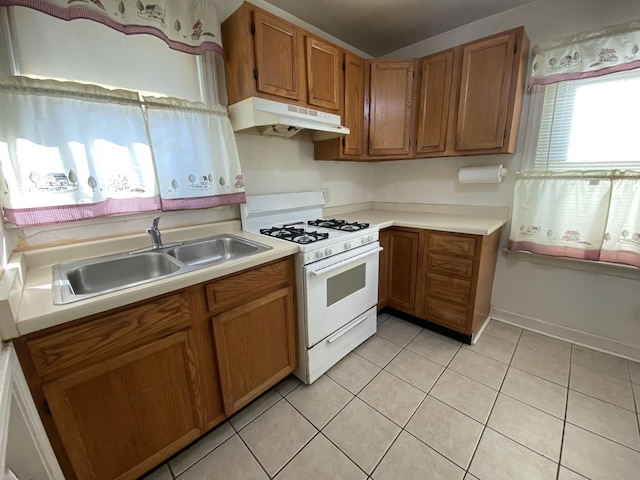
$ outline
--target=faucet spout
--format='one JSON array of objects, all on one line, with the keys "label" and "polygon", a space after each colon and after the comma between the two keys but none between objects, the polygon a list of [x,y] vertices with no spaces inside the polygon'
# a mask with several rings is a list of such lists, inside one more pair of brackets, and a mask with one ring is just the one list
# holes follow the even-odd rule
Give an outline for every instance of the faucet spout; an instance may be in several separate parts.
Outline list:
[{"label": "faucet spout", "polygon": [[155,250],[159,249],[163,247],[161,237],[161,233],[158,227],[160,219],[159,215],[153,219],[152,227],[146,229],[146,233],[147,233],[151,236],[152,244],[152,248]]}]

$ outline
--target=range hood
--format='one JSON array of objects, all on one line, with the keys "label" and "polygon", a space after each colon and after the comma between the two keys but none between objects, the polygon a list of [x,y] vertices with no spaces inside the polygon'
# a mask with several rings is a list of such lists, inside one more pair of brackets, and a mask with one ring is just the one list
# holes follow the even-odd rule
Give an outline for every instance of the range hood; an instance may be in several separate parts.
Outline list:
[{"label": "range hood", "polygon": [[349,129],[340,124],[340,116],[303,107],[255,97],[251,97],[229,106],[230,120],[234,131],[238,132],[256,127],[260,130],[262,134],[284,137],[291,137],[302,130],[307,129],[312,131],[312,137],[315,142],[339,137],[350,133]]}]

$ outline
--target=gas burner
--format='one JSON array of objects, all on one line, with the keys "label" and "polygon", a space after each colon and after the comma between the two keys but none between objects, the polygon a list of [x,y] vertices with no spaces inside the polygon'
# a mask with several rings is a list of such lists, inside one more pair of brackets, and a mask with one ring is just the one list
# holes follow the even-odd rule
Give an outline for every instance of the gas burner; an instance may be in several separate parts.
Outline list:
[{"label": "gas burner", "polygon": [[304,233],[304,229],[300,228],[282,227],[273,227],[267,228],[260,229],[260,233],[270,236],[289,240],[292,237],[301,235]]},{"label": "gas burner", "polygon": [[310,225],[345,231],[358,231],[369,227],[369,223],[349,222],[345,220],[329,219],[319,219],[317,220],[313,220],[306,222]]},{"label": "gas burner", "polygon": [[303,244],[307,244],[326,239],[329,237],[329,233],[321,233],[314,231],[306,231],[301,228],[279,227],[272,227],[270,228],[266,228],[260,229],[260,233],[296,243]]}]

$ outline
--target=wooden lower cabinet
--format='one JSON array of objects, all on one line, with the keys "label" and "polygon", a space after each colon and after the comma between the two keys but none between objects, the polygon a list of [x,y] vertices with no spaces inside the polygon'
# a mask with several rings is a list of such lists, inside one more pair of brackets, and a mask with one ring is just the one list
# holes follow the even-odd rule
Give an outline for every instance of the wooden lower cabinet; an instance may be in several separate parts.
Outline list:
[{"label": "wooden lower cabinet", "polygon": [[389,267],[388,280],[389,297],[388,305],[410,314],[417,314],[416,295],[416,285],[419,249],[419,232],[402,229],[393,229],[389,231],[388,263]]},{"label": "wooden lower cabinet", "polygon": [[[297,367],[294,264],[293,257],[285,259],[165,295],[18,338],[14,344],[44,425],[67,480],[80,479],[136,479],[192,442],[285,377]],[[234,285],[245,289],[240,295]]]},{"label": "wooden lower cabinet", "polygon": [[234,413],[267,389],[287,376],[297,367],[297,345],[293,290],[290,286],[278,290],[266,296],[256,299],[223,314],[213,317],[214,335],[225,407],[228,414]]},{"label": "wooden lower cabinet", "polygon": [[146,472],[161,461],[197,438],[206,430],[197,408],[201,401],[198,385],[197,370],[188,331],[183,331],[155,341],[136,349],[45,383],[43,389],[54,421],[78,478],[97,479],[134,478]]},{"label": "wooden lower cabinet", "polygon": [[[381,238],[387,236],[389,245],[385,262],[391,266],[380,270],[380,282],[388,284],[388,298],[379,298],[379,309],[388,306],[458,333],[470,341],[488,318],[490,306],[500,230],[485,236],[393,227],[382,231]],[[393,239],[397,239],[397,246],[393,248]]]}]

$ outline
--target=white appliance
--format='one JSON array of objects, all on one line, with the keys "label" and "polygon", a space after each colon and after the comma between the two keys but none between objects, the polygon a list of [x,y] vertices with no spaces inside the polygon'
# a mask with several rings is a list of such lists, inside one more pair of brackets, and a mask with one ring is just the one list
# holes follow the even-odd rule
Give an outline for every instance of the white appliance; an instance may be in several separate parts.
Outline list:
[{"label": "white appliance", "polygon": [[340,116],[308,108],[255,97],[251,97],[229,106],[229,116],[234,131],[242,131],[254,127],[258,127],[262,134],[284,137],[291,137],[302,130],[307,129],[312,130],[313,141],[320,141],[339,137],[350,133],[349,128],[342,126]]},{"label": "white appliance", "polygon": [[247,196],[247,203],[241,206],[241,217],[244,230],[299,243],[299,252],[296,256],[296,276],[299,352],[299,368],[294,372],[304,383],[312,383],[348,353],[376,332],[377,317],[378,271],[379,246],[377,225],[322,218],[323,197],[320,192],[301,192],[296,193]]}]

